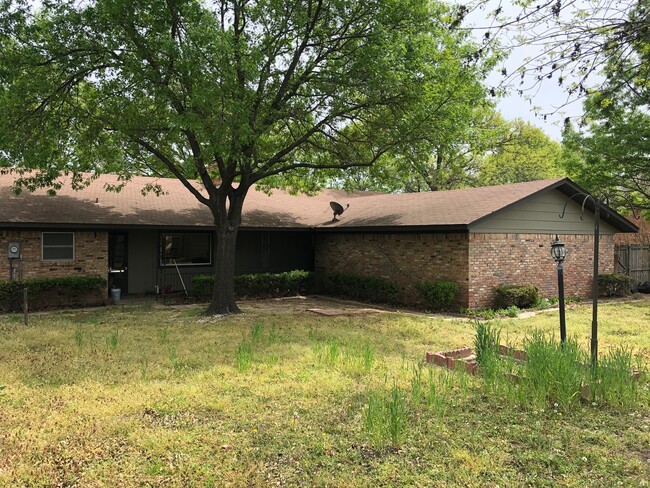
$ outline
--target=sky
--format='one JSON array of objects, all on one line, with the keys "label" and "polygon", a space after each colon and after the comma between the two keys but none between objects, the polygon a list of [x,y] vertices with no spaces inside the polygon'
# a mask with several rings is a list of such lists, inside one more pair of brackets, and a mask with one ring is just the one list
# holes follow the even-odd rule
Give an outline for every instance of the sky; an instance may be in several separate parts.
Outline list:
[{"label": "sky", "polygon": [[[515,93],[501,98],[496,107],[506,119],[510,120],[520,118],[540,128],[550,137],[560,142],[562,138],[561,134],[563,123],[566,117],[576,118],[582,116],[582,100],[575,100],[565,105],[567,97],[566,91],[552,80],[546,80],[529,100]],[[493,73],[487,81],[492,85],[499,85],[503,79],[500,73]],[[520,65],[512,59],[502,64],[507,68],[515,69]],[[523,58],[523,54],[533,50],[522,48],[520,53],[512,57]],[[545,121],[541,114],[548,114]]]},{"label": "sky", "polygon": [[[499,100],[497,108],[506,119],[510,120],[520,118],[540,128],[550,137],[560,142],[562,138],[561,133],[564,120],[568,116],[574,120],[582,115],[582,100],[575,100],[567,105],[564,104],[568,95],[556,83],[548,82],[541,86],[532,99],[528,100],[518,94],[511,94]],[[490,77],[489,82],[496,85],[500,83],[502,77],[498,74],[494,74]],[[545,121],[542,117],[542,113],[548,113]]]}]

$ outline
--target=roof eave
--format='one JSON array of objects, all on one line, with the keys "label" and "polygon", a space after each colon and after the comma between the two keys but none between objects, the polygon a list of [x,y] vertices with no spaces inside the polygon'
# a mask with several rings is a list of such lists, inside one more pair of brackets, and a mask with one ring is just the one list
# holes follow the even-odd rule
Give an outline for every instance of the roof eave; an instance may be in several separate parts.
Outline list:
[{"label": "roof eave", "polygon": [[345,232],[368,233],[388,232],[392,233],[411,232],[435,232],[439,233],[452,232],[466,232],[469,228],[467,224],[447,224],[445,225],[407,225],[403,226],[395,225],[373,226],[353,226],[321,227],[315,227],[311,229],[317,232],[321,233],[334,232]]}]

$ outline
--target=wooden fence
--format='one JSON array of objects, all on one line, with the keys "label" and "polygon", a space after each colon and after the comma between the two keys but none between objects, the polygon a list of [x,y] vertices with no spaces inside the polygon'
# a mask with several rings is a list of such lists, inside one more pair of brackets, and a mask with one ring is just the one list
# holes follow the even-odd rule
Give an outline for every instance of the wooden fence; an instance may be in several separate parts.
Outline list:
[{"label": "wooden fence", "polygon": [[631,277],[634,285],[644,281],[650,281],[650,245],[618,245],[615,250],[616,258],[616,273],[625,274]]}]

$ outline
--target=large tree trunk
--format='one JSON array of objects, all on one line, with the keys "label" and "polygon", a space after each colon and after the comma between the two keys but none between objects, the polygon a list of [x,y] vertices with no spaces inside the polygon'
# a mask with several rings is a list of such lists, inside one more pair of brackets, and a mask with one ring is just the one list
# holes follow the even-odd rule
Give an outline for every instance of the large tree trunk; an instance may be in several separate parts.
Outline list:
[{"label": "large tree trunk", "polygon": [[215,234],[217,239],[214,254],[215,275],[214,276],[214,288],[211,302],[205,313],[208,315],[242,313],[235,301],[234,285],[235,267],[235,253],[236,247],[237,229],[231,229],[227,228],[223,229],[218,228]]},{"label": "large tree trunk", "polygon": [[222,184],[216,191],[216,198],[212,199],[210,207],[213,214],[216,230],[215,234],[216,242],[214,249],[214,263],[215,269],[213,294],[211,303],[205,313],[209,315],[221,315],[242,313],[235,301],[235,293],[234,286],[236,242],[244,200],[249,186],[240,183],[238,188],[234,189],[231,185]]}]

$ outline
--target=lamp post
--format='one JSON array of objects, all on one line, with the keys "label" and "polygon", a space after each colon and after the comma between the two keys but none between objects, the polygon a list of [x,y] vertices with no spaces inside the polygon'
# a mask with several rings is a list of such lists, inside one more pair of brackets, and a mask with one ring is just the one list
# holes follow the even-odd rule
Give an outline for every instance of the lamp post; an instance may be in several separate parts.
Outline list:
[{"label": "lamp post", "polygon": [[555,239],[551,244],[551,254],[557,264],[558,282],[558,295],[559,303],[560,325],[560,337],[562,346],[564,346],[566,339],[565,305],[564,293],[563,262],[566,256],[566,252],[564,244],[559,240],[559,236],[557,234]]}]

